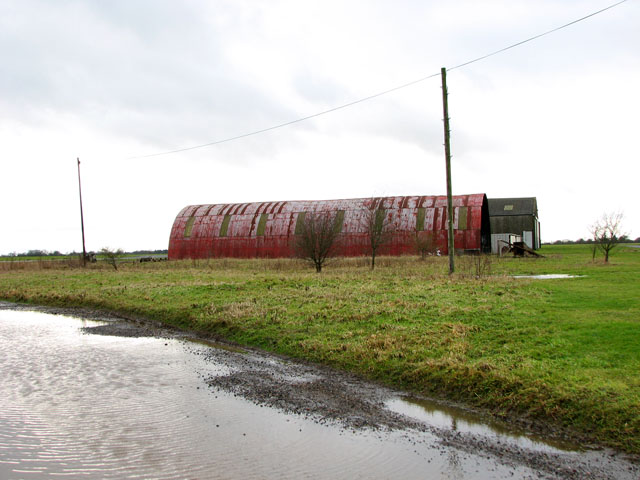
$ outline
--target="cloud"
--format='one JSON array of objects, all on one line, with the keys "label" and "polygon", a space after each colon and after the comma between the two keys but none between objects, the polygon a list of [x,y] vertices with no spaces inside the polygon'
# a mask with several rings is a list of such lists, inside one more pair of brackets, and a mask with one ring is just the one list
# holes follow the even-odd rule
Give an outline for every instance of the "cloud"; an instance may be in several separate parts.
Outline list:
[{"label": "cloud", "polygon": [[[18,0],[0,2],[0,149],[4,175],[13,180],[0,191],[3,218],[10,219],[11,232],[0,239],[0,251],[40,248],[67,250],[76,245],[77,214],[75,157],[83,159],[89,230],[95,248],[108,246],[163,248],[174,214],[189,203],[432,193],[443,192],[443,134],[440,77],[323,116],[234,142],[173,155],[126,160],[131,157],[198,145],[259,130],[338,106],[428,75],[511,44],[608,5],[601,0],[452,2],[316,1],[273,0],[267,3],[244,0],[135,1]],[[546,238],[578,237],[593,210],[624,209],[630,231],[640,235],[640,219],[632,208],[638,168],[635,135],[640,64],[635,47],[638,43],[638,3],[628,3],[564,30],[448,74],[455,191],[487,192],[490,196],[538,196]],[[553,205],[579,205],[571,217],[556,214]],[[601,173],[602,157],[610,158],[618,177]],[[320,170],[331,180],[309,182]]]},{"label": "cloud", "polygon": [[21,2],[21,8],[4,17],[3,31],[0,52],[12,71],[5,71],[0,84],[1,108],[15,121],[38,123],[58,112],[76,116],[78,121],[164,150],[218,138],[223,138],[270,125],[275,120],[288,120],[296,115],[293,111],[261,89],[258,83],[239,75],[225,56],[223,32],[214,32],[189,3],[179,5],[173,2],[125,2],[67,2],[61,6],[37,2]]}]

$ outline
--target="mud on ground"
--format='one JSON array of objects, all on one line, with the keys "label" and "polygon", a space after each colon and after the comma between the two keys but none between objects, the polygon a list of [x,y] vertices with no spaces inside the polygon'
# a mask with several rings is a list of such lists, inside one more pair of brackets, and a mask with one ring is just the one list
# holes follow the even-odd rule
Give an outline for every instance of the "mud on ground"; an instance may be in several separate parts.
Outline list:
[{"label": "mud on ground", "polygon": [[[128,337],[175,338],[209,344],[209,350],[193,349],[208,360],[227,367],[228,374],[206,376],[203,380],[211,387],[237,395],[257,404],[275,408],[288,413],[307,417],[319,423],[333,424],[345,429],[396,430],[406,431],[409,436],[427,432],[438,439],[438,448],[442,450],[453,448],[466,452],[494,458],[496,462],[512,467],[525,466],[534,469],[540,478],[561,479],[640,479],[640,459],[605,449],[585,450],[578,452],[546,451],[526,448],[497,437],[467,433],[440,428],[392,411],[385,407],[385,402],[408,395],[361,379],[353,375],[322,366],[297,361],[257,350],[199,337],[191,334],[167,328],[158,323],[138,318],[127,318],[93,310],[26,306],[0,302],[0,309],[28,310],[73,316],[85,319],[106,322],[102,325],[83,328],[84,333]],[[544,424],[532,424],[530,429],[539,435],[545,433],[557,437],[559,432]]]}]

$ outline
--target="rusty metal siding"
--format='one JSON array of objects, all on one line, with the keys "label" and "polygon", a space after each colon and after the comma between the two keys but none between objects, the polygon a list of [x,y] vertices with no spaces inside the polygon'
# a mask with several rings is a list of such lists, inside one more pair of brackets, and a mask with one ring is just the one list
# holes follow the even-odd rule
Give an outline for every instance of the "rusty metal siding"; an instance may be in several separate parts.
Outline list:
[{"label": "rusty metal siding", "polygon": [[[223,257],[294,257],[293,246],[298,215],[307,212],[343,212],[342,227],[337,248],[337,255],[350,256],[366,255],[368,251],[368,237],[366,224],[367,210],[373,208],[382,210],[394,232],[390,240],[382,249],[382,253],[392,255],[415,253],[414,238],[416,230],[431,232],[442,253],[447,253],[447,202],[445,196],[406,196],[318,201],[292,201],[232,204],[196,205],[183,208],[174,221],[169,240],[169,259]],[[454,210],[454,241],[456,250],[477,251],[483,249],[483,239],[489,234],[488,210],[486,196],[482,194],[455,196],[453,200]],[[225,216],[229,218],[225,236],[221,236]],[[190,235],[184,236],[188,222],[192,222]],[[422,228],[417,228],[418,219],[424,220]],[[260,218],[265,218],[261,227]]]}]

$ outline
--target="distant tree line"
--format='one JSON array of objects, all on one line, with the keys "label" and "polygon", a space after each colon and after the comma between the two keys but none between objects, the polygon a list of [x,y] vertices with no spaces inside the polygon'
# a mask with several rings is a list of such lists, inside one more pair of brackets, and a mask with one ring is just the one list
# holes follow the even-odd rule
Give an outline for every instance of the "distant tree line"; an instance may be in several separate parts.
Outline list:
[{"label": "distant tree line", "polygon": [[16,251],[3,256],[14,257],[36,257],[57,256],[61,256],[66,255],[57,250],[53,251],[35,249],[31,250],[26,251],[28,252],[24,252],[18,253]]},{"label": "distant tree line", "polygon": [[[74,251],[66,253],[62,253],[57,250],[52,251],[36,249],[33,249],[26,252],[16,253],[18,252],[12,252],[5,255],[0,255],[0,256],[11,257],[43,257],[66,256],[72,256],[81,255],[81,253]],[[160,254],[168,254],[168,250],[164,249],[165,250],[138,250],[124,253],[131,254],[141,255]]]},{"label": "distant tree line", "polygon": [[[592,244],[597,243],[591,238],[587,239],[581,238],[577,240],[571,240],[565,239],[561,240],[557,240],[553,242],[544,242],[544,244],[553,245],[562,245],[585,244]],[[626,235],[623,235],[617,238],[617,243],[640,243],[640,237],[632,239]]]}]

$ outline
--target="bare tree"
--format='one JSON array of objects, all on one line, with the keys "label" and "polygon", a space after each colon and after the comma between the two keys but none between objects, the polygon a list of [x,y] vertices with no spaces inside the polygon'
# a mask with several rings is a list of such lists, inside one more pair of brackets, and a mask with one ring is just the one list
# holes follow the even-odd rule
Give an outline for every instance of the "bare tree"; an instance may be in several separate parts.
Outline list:
[{"label": "bare tree", "polygon": [[118,260],[124,253],[122,249],[113,250],[108,247],[103,247],[100,252],[106,262],[112,266],[117,271],[117,264]]},{"label": "bare tree", "polygon": [[437,243],[435,239],[434,232],[430,231],[418,231],[417,228],[414,232],[414,236],[413,240],[415,249],[420,256],[423,261],[427,255],[431,255],[435,254],[438,250]]},{"label": "bare tree", "polygon": [[619,212],[617,213],[604,213],[595,223],[590,226],[590,231],[593,237],[595,247],[604,253],[605,263],[608,263],[612,251],[618,244],[621,237],[626,236],[622,231],[622,224],[623,214]]},{"label": "bare tree", "polygon": [[310,262],[315,266],[316,272],[320,273],[324,264],[334,252],[341,229],[336,223],[337,215],[332,212],[305,212],[299,214],[298,222],[296,226],[295,249],[297,256]]},{"label": "bare tree", "polygon": [[375,259],[381,248],[390,241],[393,234],[394,227],[387,214],[384,208],[381,207],[375,199],[372,199],[365,204],[364,211],[362,218],[367,236],[369,253],[371,257],[371,269],[375,269]]}]

